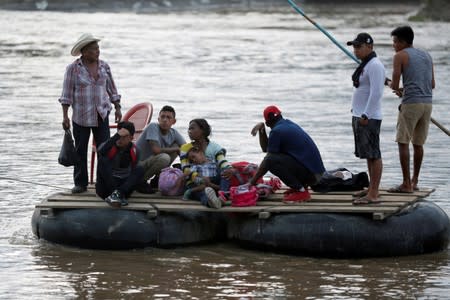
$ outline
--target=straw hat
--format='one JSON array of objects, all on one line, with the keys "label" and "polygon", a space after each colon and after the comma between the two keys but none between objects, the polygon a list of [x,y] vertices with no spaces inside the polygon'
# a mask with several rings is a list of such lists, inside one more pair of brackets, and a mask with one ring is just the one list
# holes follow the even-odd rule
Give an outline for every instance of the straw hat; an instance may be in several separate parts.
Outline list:
[{"label": "straw hat", "polygon": [[71,55],[74,56],[79,56],[81,53],[81,49],[85,46],[92,42],[96,42],[100,41],[100,39],[96,37],[95,37],[90,33],[85,33],[81,35],[73,47],[71,51]]}]

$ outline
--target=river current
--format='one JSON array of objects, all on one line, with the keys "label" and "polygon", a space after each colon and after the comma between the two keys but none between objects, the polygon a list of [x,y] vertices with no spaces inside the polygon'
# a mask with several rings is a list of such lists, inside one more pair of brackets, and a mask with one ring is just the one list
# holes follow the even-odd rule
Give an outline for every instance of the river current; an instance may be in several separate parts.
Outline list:
[{"label": "river current", "polygon": [[[370,299],[385,298],[408,299],[450,299],[450,250],[419,256],[336,260],[284,255],[245,250],[226,243],[170,249],[151,248],[128,251],[97,251],[72,248],[37,240],[32,234],[30,222],[34,206],[48,194],[72,187],[72,169],[58,165],[57,158],[63,136],[61,108],[57,100],[60,95],[65,66],[73,61],[69,51],[81,32],[89,32],[101,36],[101,58],[109,63],[121,94],[123,111],[140,102],[151,101],[156,113],[165,104],[173,105],[177,112],[176,128],[186,136],[189,119],[205,117],[213,127],[213,139],[227,149],[229,161],[245,160],[258,163],[262,158],[257,139],[249,134],[253,125],[261,120],[264,106],[278,104],[286,117],[300,124],[316,140],[327,169],[345,167],[356,172],[366,170],[365,161],[354,158],[350,110],[352,87],[350,77],[356,65],[312,25],[287,6],[285,11],[261,12],[196,13],[192,12],[155,14],[35,12],[0,11],[0,101],[1,105],[0,166],[0,299],[230,299]],[[368,31],[375,39],[375,49],[390,75],[393,51],[390,36],[391,29],[405,23],[418,7],[403,5],[374,5],[361,6],[349,5],[308,6],[302,7],[341,43],[354,38],[358,32]],[[449,129],[450,104],[449,23],[427,22],[411,24],[416,33],[415,46],[429,51],[434,59],[436,80],[433,117]],[[437,189],[428,198],[449,213],[450,137],[431,124],[419,186]],[[387,187],[399,183],[402,177],[394,140],[398,98],[386,89],[384,96],[381,144],[384,166],[382,186]]]}]

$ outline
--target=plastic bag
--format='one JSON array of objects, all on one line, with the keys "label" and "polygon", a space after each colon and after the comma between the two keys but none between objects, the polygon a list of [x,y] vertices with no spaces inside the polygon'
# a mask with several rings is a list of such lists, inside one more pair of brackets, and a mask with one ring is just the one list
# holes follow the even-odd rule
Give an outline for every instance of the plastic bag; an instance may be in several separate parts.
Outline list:
[{"label": "plastic bag", "polygon": [[240,207],[248,206],[252,206],[256,205],[256,203],[259,197],[256,187],[248,184],[243,184],[245,185],[234,186],[236,187],[230,187],[230,192],[231,206]]},{"label": "plastic bag", "polygon": [[70,129],[66,129],[65,132],[63,140],[63,144],[62,144],[58,159],[58,163],[64,166],[74,166],[80,163],[80,159],[75,149],[74,143]]},{"label": "plastic bag", "polygon": [[184,191],[184,177],[183,173],[180,169],[176,168],[167,167],[162,170],[159,176],[159,180],[158,185],[160,191],[162,195],[175,196],[182,195]]},{"label": "plastic bag", "polygon": [[270,197],[268,196],[281,188],[282,184],[281,180],[277,177],[270,177],[268,178],[264,178],[264,179],[263,183],[260,183],[256,185],[257,192],[259,196],[260,199]]},{"label": "plastic bag", "polygon": [[[235,162],[231,164],[234,169],[235,173],[234,174],[230,180],[230,186],[237,186],[245,184],[255,175],[258,168],[258,164],[250,163],[245,161],[241,161],[239,162]],[[261,178],[259,179],[258,179],[257,183],[263,183],[263,179]]]},{"label": "plastic bag", "polygon": [[345,168],[339,168],[325,172],[321,179],[316,185],[311,186],[312,190],[316,192],[326,193],[333,191],[354,191],[361,190],[369,186],[369,178],[367,172],[353,173]]}]

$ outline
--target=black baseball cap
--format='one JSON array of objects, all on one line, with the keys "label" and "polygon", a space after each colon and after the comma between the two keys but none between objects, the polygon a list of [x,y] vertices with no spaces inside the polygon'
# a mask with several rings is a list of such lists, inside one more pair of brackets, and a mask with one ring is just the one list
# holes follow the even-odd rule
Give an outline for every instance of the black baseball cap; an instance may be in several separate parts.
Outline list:
[{"label": "black baseball cap", "polygon": [[367,33],[363,32],[364,33],[359,33],[353,41],[348,41],[347,44],[348,46],[355,45],[360,45],[365,43],[368,44],[373,44],[373,40],[371,36]]}]

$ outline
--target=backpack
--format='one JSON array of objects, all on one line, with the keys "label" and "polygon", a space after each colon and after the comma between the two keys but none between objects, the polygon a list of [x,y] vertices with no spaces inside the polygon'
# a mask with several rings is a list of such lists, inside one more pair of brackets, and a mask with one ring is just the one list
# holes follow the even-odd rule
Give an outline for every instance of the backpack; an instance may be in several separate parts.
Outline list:
[{"label": "backpack", "polygon": [[[241,161],[239,162],[235,162],[231,164],[233,168],[234,168],[236,172],[230,180],[230,186],[237,186],[242,185],[248,183],[251,178],[255,175],[258,168],[258,164],[250,163],[245,161]],[[261,178],[257,181],[257,185],[259,183],[263,183],[263,179]]]},{"label": "backpack", "polygon": [[351,173],[348,169],[342,168],[338,168],[330,171],[326,171],[320,180],[316,185],[311,186],[313,191],[318,192],[325,193],[333,191],[354,191],[361,190],[369,186],[369,178],[366,172],[355,173]]},{"label": "backpack", "polygon": [[184,175],[181,170],[177,168],[168,167],[161,170],[159,177],[158,186],[160,191],[162,195],[171,196],[175,196],[182,195],[184,191]]}]

